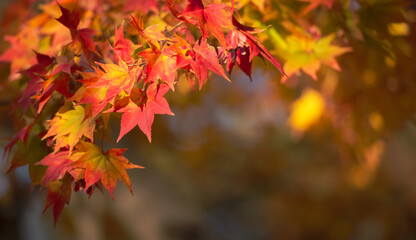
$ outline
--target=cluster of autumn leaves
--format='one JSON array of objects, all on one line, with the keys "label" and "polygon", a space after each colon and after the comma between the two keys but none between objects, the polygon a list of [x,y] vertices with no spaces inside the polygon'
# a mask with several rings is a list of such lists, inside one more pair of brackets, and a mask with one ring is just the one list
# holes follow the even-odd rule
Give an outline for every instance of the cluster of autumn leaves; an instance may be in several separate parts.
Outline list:
[{"label": "cluster of autumn leaves", "polygon": [[[26,87],[17,104],[28,121],[5,149],[6,154],[20,140],[26,143],[27,137],[37,132],[50,153],[32,165],[46,166],[39,183],[48,188],[45,210],[52,205],[55,222],[70,197],[72,190],[84,189],[90,196],[95,189],[104,187],[112,195],[119,178],[131,191],[131,183],[125,169],[140,168],[122,156],[124,149],[111,149],[106,152],[95,144],[94,135],[106,128],[109,116],[113,113],[121,113],[121,127],[117,141],[137,126],[151,142],[151,129],[155,114],[173,114],[164,95],[169,91],[174,91],[178,78],[183,75],[193,87],[197,84],[201,88],[211,71],[229,80],[223,66],[230,73],[236,63],[251,79],[251,67],[254,56],[260,56],[269,61],[283,73],[280,64],[254,36],[259,31],[243,25],[235,17],[234,4],[205,4],[200,0],[189,0],[183,8],[171,0],[167,0],[159,7],[154,0],[147,3],[139,1],[126,6],[140,9],[149,4],[146,11],[162,9],[170,24],[161,30],[155,25],[144,28],[143,16],[128,16],[128,11],[122,13],[130,24],[130,33],[126,38],[124,24],[111,22],[111,17],[100,19],[98,14],[105,14],[105,9],[120,7],[113,1],[97,0],[89,2],[63,1],[42,5],[42,13],[28,21],[19,34],[7,39],[13,44],[0,56],[0,60],[11,62],[11,80],[15,81],[22,73],[28,80]],[[26,50],[28,46],[35,50],[34,57],[26,58],[26,62],[17,58],[29,55]],[[28,162],[12,160],[11,170]],[[30,35],[34,36],[37,46],[27,42]],[[120,25],[113,30],[101,26],[105,24],[111,26]],[[66,9],[65,4],[72,5],[73,10]],[[54,18],[58,11],[59,17]]]}]

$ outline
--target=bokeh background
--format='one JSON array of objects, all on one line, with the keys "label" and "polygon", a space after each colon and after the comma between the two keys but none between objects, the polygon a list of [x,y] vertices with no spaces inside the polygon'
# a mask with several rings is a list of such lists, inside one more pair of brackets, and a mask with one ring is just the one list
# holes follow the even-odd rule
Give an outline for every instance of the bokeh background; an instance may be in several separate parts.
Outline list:
[{"label": "bokeh background", "polygon": [[[121,184],[116,189],[113,201],[107,192],[93,194],[91,198],[80,192],[72,194],[70,205],[65,208],[55,228],[51,211],[42,214],[47,191],[38,187],[32,189],[27,167],[22,167],[9,174],[5,174],[11,159],[4,159],[0,164],[0,239],[142,239],[146,240],[207,239],[232,240],[265,239],[416,239],[416,118],[416,69],[415,65],[416,17],[414,1],[379,0],[347,1],[335,1],[331,8],[321,5],[296,22],[296,26],[308,26],[302,34],[318,39],[331,33],[337,36],[334,45],[348,47],[349,51],[337,57],[341,72],[323,64],[317,72],[317,80],[313,80],[307,69],[298,69],[285,83],[281,83],[281,74],[269,64],[257,58],[253,71],[253,82],[237,68],[231,75],[232,84],[214,75],[201,91],[192,91],[187,82],[180,79],[175,93],[168,93],[167,97],[175,116],[157,116],[152,129],[152,143],[136,128],[116,145],[109,141],[105,147],[127,147],[126,157],[131,161],[146,168],[127,171],[132,180],[134,196]],[[280,39],[289,43],[289,36],[300,33],[289,32],[287,21],[295,17],[290,12],[302,12],[307,6],[305,2],[292,0],[266,1],[242,1],[238,7],[245,22],[258,27],[271,26],[259,36],[268,48],[283,62],[288,62]],[[14,93],[7,91],[8,63],[1,63],[0,134],[3,147],[15,133],[10,107]],[[16,33],[19,19],[25,19],[33,9],[33,1],[4,1],[0,2],[2,16],[1,37]],[[119,119],[111,119],[114,139],[119,130]],[[309,55],[308,49],[300,47],[297,51]],[[2,39],[1,51],[10,45]],[[310,26],[319,26],[319,34]],[[13,4],[5,13],[7,4]]]}]

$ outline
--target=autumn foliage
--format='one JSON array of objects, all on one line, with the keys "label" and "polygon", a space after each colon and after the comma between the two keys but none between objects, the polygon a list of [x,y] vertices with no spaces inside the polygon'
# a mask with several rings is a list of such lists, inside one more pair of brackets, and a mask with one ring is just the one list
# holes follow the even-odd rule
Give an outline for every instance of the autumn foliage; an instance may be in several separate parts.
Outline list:
[{"label": "autumn foliage", "polygon": [[[40,4],[35,1],[20,1],[25,6],[36,6],[37,12],[25,12],[19,15],[19,28],[17,34],[5,36],[5,40],[10,43],[0,56],[0,61],[9,63],[10,69],[7,85],[18,89],[19,95],[13,105],[17,133],[5,148],[5,157],[15,150],[8,173],[21,166],[28,165],[32,183],[48,189],[45,210],[52,207],[55,223],[74,191],[82,190],[91,197],[95,190],[106,190],[112,195],[119,179],[131,190],[131,184],[126,169],[142,168],[123,157],[124,148],[103,149],[104,139],[114,145],[131,131],[141,131],[150,143],[152,139],[152,126],[156,115],[174,115],[165,96],[176,94],[175,89],[181,84],[189,84],[194,91],[200,90],[213,75],[231,81],[231,72],[238,67],[253,82],[252,70],[255,61],[270,67],[279,78],[279,86],[289,93],[284,96],[291,106],[288,124],[296,136],[300,136],[323,118],[333,135],[339,151],[352,158],[365,159],[359,170],[371,175],[384,147],[382,139],[386,132],[392,131],[406,121],[415,112],[416,107],[407,103],[414,101],[415,92],[412,78],[414,69],[405,64],[412,52],[409,26],[403,12],[408,3],[403,0],[275,0],[243,0],[239,1],[201,0],[176,1],[172,0],[127,0],[123,1],[101,0],[59,0]],[[108,135],[110,117],[118,120],[120,129],[114,142]],[[25,149],[42,149],[29,157]],[[358,186],[367,182],[352,174]],[[397,73],[403,73],[405,81],[397,81]],[[300,93],[295,99],[293,92],[297,87]],[[339,62],[341,56],[347,57],[342,66]]]},{"label": "autumn foliage", "polygon": [[[121,156],[126,149],[112,149],[105,151],[96,145],[98,135],[103,136],[108,118],[115,113],[121,113],[121,126],[118,141],[137,126],[151,142],[151,128],[156,114],[174,115],[164,97],[167,92],[174,91],[179,78],[185,77],[192,86],[196,86],[200,89],[208,79],[211,71],[230,81],[225,69],[230,73],[236,63],[251,79],[251,66],[254,57],[259,56],[269,61],[283,73],[280,63],[254,36],[258,30],[245,26],[237,20],[234,4],[204,3],[200,0],[178,3],[168,0],[159,4],[154,1],[129,1],[122,3],[107,1],[60,1],[42,5],[40,14],[30,19],[17,35],[6,37],[12,45],[1,55],[0,60],[11,62],[10,81],[15,81],[23,75],[27,78],[28,82],[16,106],[21,117],[28,116],[23,127],[6,148],[5,153],[10,152],[19,139],[25,144],[29,135],[37,134],[44,146],[50,149],[50,153],[34,163],[20,162],[13,158],[9,171],[21,165],[30,164],[33,168],[44,166],[32,179],[34,184],[40,184],[48,189],[45,211],[52,205],[55,222],[70,197],[72,190],[84,189],[87,194],[92,195],[95,189],[104,187],[112,195],[119,179],[132,190],[126,169],[141,168]],[[155,12],[164,11],[164,28],[154,25],[145,24],[146,15],[150,11]],[[104,10],[108,8],[124,8],[116,19]]]}]

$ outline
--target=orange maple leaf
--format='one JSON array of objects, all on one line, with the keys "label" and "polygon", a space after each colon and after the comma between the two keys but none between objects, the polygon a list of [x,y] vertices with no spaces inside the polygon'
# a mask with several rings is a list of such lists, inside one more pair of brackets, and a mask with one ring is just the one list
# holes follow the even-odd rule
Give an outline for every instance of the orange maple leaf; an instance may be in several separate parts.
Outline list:
[{"label": "orange maple leaf", "polygon": [[76,148],[77,149],[72,156],[74,163],[70,165],[76,168],[85,169],[84,177],[85,179],[85,189],[87,189],[94,184],[100,181],[110,194],[113,199],[113,192],[117,184],[119,178],[129,189],[132,192],[130,179],[127,174],[126,169],[139,168],[143,167],[130,163],[125,157],[121,156],[126,149],[111,149],[104,153],[94,144],[88,142],[80,141]]},{"label": "orange maple leaf", "polygon": [[124,112],[121,121],[121,125],[120,134],[117,140],[117,142],[127,133],[133,129],[136,125],[145,133],[148,138],[149,142],[151,142],[151,127],[153,123],[155,114],[163,114],[174,115],[170,109],[167,100],[163,97],[169,89],[168,85],[162,84],[159,85],[155,84],[151,84],[147,89],[146,94],[141,96],[141,102],[140,106],[134,102],[130,101],[125,107],[117,112]]},{"label": "orange maple leaf", "polygon": [[91,103],[92,111],[92,117],[97,116],[105,107],[109,103],[116,97],[124,91],[125,93],[129,94],[135,82],[137,82],[141,77],[143,69],[140,65],[140,63],[130,68],[120,57],[118,64],[104,64],[98,63],[100,67],[104,70],[104,72],[97,68],[95,68],[95,73],[82,73],[84,80],[80,80],[86,85],[82,87],[77,91],[72,99],[77,100],[79,104]]}]

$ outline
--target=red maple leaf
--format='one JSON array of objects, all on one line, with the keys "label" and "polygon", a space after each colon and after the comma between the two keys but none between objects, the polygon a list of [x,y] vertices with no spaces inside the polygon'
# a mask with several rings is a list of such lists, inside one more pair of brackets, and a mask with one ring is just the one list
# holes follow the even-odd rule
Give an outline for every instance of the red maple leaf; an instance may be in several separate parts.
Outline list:
[{"label": "red maple leaf", "polygon": [[81,15],[79,11],[75,10],[71,12],[67,9],[58,4],[60,8],[62,15],[56,20],[58,21],[70,30],[71,36],[74,44],[80,41],[82,49],[84,53],[87,58],[91,55],[91,51],[92,52],[98,55],[98,54],[95,48],[95,44],[93,38],[95,32],[93,29],[85,28],[81,29],[77,29],[80,21],[80,15]]},{"label": "red maple leaf", "polygon": [[199,88],[201,89],[202,85],[206,80],[208,76],[208,69],[219,75],[225,78],[230,81],[225,72],[222,66],[219,62],[217,53],[213,47],[207,44],[207,39],[200,39],[199,43],[196,44],[193,49],[195,53],[194,57],[194,61],[191,65],[192,69],[196,75],[199,80]]},{"label": "red maple leaf", "polygon": [[51,153],[44,158],[36,164],[47,166],[48,166],[43,179],[43,185],[46,185],[48,182],[56,180],[61,178],[64,177],[66,172],[70,172],[74,167],[68,165],[72,162],[69,155],[69,151],[60,151],[62,152],[55,153]]},{"label": "red maple leaf", "polygon": [[201,0],[188,0],[188,4],[185,9],[181,12],[180,16],[187,18],[190,18],[190,20],[196,20],[194,21],[188,21],[194,24],[197,22],[198,23],[204,37],[209,37],[211,32],[219,42],[224,46],[226,45],[224,34],[222,28],[225,27],[231,27],[230,18],[227,11],[228,9],[227,4],[212,4],[205,6],[204,5]]},{"label": "red maple leaf", "polygon": [[72,190],[72,177],[68,174],[66,174],[63,179],[56,181],[50,182],[48,185],[48,191],[46,199],[46,204],[43,212],[45,212],[49,207],[53,205],[53,211],[54,221],[55,227],[58,218],[63,209],[67,203],[69,203]]},{"label": "red maple leaf", "polygon": [[31,66],[36,63],[36,58],[32,55],[28,47],[32,48],[36,46],[31,46],[26,42],[29,36],[34,37],[30,35],[26,36],[25,34],[23,37],[15,36],[5,36],[4,39],[10,43],[10,47],[5,50],[0,56],[0,62],[11,62],[11,73],[9,79],[14,80],[18,78],[19,76],[18,72],[27,67]]},{"label": "red maple leaf", "polygon": [[46,76],[44,76],[45,80],[41,83],[42,85],[42,91],[41,91],[36,95],[32,98],[35,98],[37,103],[39,104],[38,109],[38,113],[40,113],[43,108],[43,107],[48,101],[52,94],[55,90],[60,93],[67,97],[71,96],[69,92],[68,85],[69,87],[70,76],[69,74],[64,72],[60,72],[60,73],[53,74]]},{"label": "red maple leaf", "polygon": [[167,83],[170,88],[174,91],[175,77],[175,73],[177,68],[177,64],[176,60],[174,56],[163,50],[162,52],[151,54],[153,55],[142,55],[149,60],[146,67],[146,71],[147,77],[145,82],[155,82],[160,79]]},{"label": "red maple leaf", "polygon": [[41,75],[46,74],[47,70],[48,65],[49,66],[54,62],[55,58],[50,56],[39,53],[35,51],[34,51],[36,55],[37,63],[29,68],[21,72],[22,73],[32,78],[38,78],[38,75]]},{"label": "red maple leaf", "polygon": [[250,54],[250,49],[247,42],[247,38],[244,34],[236,30],[232,30],[227,36],[227,47],[228,51],[226,52],[227,56],[226,66],[227,70],[230,74],[236,62],[241,69],[252,81],[251,75],[252,57],[259,53],[253,52],[255,53]]},{"label": "red maple leaf", "polygon": [[116,29],[114,45],[114,50],[116,61],[117,63],[121,57],[126,63],[130,63],[132,60],[132,58],[130,54],[132,50],[133,43],[129,39],[125,39],[124,37],[124,33],[123,29],[124,21],[123,23],[119,29]]},{"label": "red maple leaf", "polygon": [[[281,72],[283,76],[286,76],[278,60],[250,33],[254,33],[259,32],[250,27],[242,25],[242,24],[238,22],[234,16],[232,18],[232,22],[234,26],[237,30],[238,31],[244,35],[248,44],[249,48],[249,61],[251,62],[254,57],[260,54],[269,61]],[[242,40],[241,36],[238,36],[238,42],[241,38]]]},{"label": "red maple leaf", "polygon": [[142,94],[140,97],[140,106],[136,103],[131,101],[123,108],[117,111],[123,113],[121,121],[121,127],[119,136],[117,142],[127,133],[132,130],[135,126],[139,126],[143,133],[145,133],[151,143],[151,127],[153,123],[155,113],[156,114],[163,114],[174,115],[170,109],[169,105],[164,96],[169,89],[168,85],[162,84],[159,85],[155,84],[150,84],[147,88],[146,94]]},{"label": "red maple leaf", "polygon": [[[35,122],[32,122],[32,123],[26,126],[20,130],[6,146],[5,145],[3,156],[3,160],[5,156],[5,155],[10,153],[13,147],[17,142],[20,139],[25,145],[30,132],[30,131],[32,127]],[[11,166],[7,172],[9,172],[15,168],[16,167]]]},{"label": "red maple leaf", "polygon": [[79,24],[80,20],[80,13],[79,11],[75,11],[71,12],[67,9],[58,4],[62,14],[58,19],[55,19],[58,21],[69,29],[71,33],[72,38],[75,39],[77,34],[77,28]]},{"label": "red maple leaf", "polygon": [[55,58],[50,57],[47,55],[41,54],[35,51],[37,63],[29,68],[21,72],[31,78],[28,83],[22,95],[18,101],[19,105],[23,106],[23,111],[25,112],[32,100],[32,96],[41,91],[42,87],[42,81],[40,77],[41,75],[45,75],[47,73],[48,69],[52,64],[55,60]]}]

